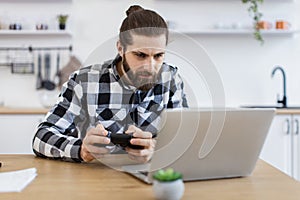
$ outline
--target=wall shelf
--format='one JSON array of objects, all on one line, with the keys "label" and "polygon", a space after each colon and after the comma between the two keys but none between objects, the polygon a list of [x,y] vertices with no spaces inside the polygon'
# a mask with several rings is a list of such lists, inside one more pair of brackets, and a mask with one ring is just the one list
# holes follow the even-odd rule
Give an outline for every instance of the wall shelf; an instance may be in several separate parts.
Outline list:
[{"label": "wall shelf", "polygon": [[[177,32],[190,35],[242,35],[253,34],[253,30],[251,29],[207,29],[195,30],[191,30],[185,29],[187,30],[175,30],[173,31]],[[294,30],[263,30],[261,31],[263,35],[278,36],[291,36],[297,33],[300,33],[300,30],[296,29]]]},{"label": "wall shelf", "polygon": [[0,3],[72,3],[73,0],[0,0]]},{"label": "wall shelf", "polygon": [[0,36],[35,36],[65,36],[72,37],[72,33],[68,31],[56,30],[0,30]]},{"label": "wall shelf", "polygon": [[[173,2],[171,1],[175,2],[173,1],[180,2],[201,2],[210,1],[208,0],[185,0],[187,1],[181,0],[155,0],[158,1]],[[280,2],[294,2],[298,0],[265,0],[265,3]],[[241,0],[226,0],[226,2],[241,2],[242,4]],[[224,2],[224,0],[214,0],[214,2]]]}]

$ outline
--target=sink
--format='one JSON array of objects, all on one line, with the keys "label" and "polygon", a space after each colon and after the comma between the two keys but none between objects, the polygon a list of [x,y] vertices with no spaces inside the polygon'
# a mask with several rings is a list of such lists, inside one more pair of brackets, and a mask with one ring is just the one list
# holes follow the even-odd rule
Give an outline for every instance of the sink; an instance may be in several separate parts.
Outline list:
[{"label": "sink", "polygon": [[245,108],[269,108],[284,109],[300,109],[300,106],[290,106],[284,107],[273,105],[245,105],[240,107]]}]

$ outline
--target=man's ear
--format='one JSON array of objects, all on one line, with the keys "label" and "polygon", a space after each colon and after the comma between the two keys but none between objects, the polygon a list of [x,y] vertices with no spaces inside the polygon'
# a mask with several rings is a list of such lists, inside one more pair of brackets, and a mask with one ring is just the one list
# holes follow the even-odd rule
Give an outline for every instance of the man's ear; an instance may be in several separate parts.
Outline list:
[{"label": "man's ear", "polygon": [[122,46],[120,41],[117,41],[117,46],[118,54],[122,57],[124,53],[124,49],[123,46]]}]

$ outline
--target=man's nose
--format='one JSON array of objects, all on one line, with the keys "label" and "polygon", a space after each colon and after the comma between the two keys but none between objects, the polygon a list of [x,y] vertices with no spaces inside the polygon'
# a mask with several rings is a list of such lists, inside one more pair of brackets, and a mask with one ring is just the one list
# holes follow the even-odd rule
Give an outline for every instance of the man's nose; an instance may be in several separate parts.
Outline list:
[{"label": "man's nose", "polygon": [[150,57],[148,57],[148,58],[145,64],[147,64],[145,66],[147,69],[151,69],[151,71],[155,69],[155,62],[154,58]]}]

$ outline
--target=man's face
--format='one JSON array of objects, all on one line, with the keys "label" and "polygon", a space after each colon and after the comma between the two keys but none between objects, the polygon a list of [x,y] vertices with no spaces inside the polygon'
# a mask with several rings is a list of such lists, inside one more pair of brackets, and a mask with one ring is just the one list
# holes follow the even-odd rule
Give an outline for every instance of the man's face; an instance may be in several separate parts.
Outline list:
[{"label": "man's face", "polygon": [[161,68],[164,59],[166,44],[166,39],[165,35],[163,35],[152,37],[137,35],[132,35],[133,39],[133,44],[126,47],[126,52],[123,51],[121,56],[123,58],[122,62],[124,71],[125,71],[130,82],[137,88],[144,91],[147,91],[153,87],[157,81],[158,72]]}]

